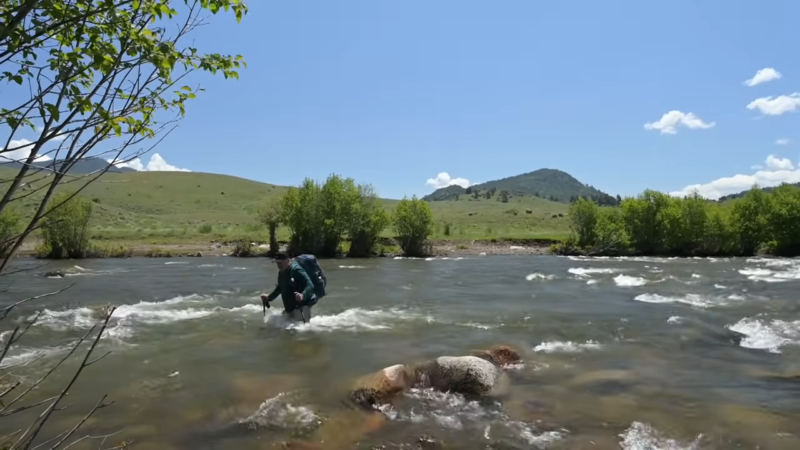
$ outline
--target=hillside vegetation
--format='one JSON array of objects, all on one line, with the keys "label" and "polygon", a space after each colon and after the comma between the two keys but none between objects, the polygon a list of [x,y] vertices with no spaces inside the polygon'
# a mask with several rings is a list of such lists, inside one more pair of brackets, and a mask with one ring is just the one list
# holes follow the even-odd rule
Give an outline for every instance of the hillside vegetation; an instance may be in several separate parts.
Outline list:
[{"label": "hillside vegetation", "polygon": [[[91,228],[92,239],[156,245],[160,244],[225,241],[245,238],[267,242],[267,227],[256,218],[258,208],[286,193],[289,188],[225,175],[191,172],[135,172],[107,173],[85,188],[80,195],[94,203]],[[432,238],[465,240],[487,238],[558,238],[566,234],[567,224],[566,219],[567,205],[533,197],[517,197],[504,204],[496,199],[462,199],[430,203],[435,223]],[[30,194],[47,181],[41,172],[26,179],[27,186],[21,195],[31,194],[13,203],[24,217],[30,217],[44,191]],[[58,192],[75,190],[85,184],[86,180],[78,180],[59,187]],[[18,172],[0,167],[0,180],[10,180]],[[399,200],[385,199],[381,204],[388,212],[396,207]],[[285,226],[278,226],[278,239],[286,241],[290,232]],[[392,237],[394,231],[388,226],[381,235]]]},{"label": "hillside vegetation", "polygon": [[480,198],[495,199],[501,202],[517,197],[536,197],[562,203],[571,203],[581,197],[590,198],[600,204],[609,205],[617,205],[620,199],[581,182],[565,172],[554,169],[540,169],[532,172],[478,184],[465,188],[455,185],[439,189],[422,198],[429,201],[442,201],[459,199],[464,196],[471,196],[476,199]]},{"label": "hillside vegetation", "polygon": [[[732,200],[746,196],[752,189],[750,189],[741,192],[720,197],[717,201],[724,202]],[[760,189],[767,193],[772,192],[776,187],[765,187],[763,188],[757,187],[754,188]],[[800,188],[800,183],[792,183],[791,186],[798,188]]]}]

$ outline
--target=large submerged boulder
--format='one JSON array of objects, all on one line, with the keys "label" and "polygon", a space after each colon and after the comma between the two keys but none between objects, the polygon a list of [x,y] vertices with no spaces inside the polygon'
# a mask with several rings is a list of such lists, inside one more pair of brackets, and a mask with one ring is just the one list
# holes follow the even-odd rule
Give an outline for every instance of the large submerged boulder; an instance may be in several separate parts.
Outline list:
[{"label": "large submerged boulder", "polygon": [[505,374],[499,366],[488,360],[475,356],[442,356],[423,364],[415,368],[415,386],[422,388],[432,388],[444,392],[449,392],[472,396],[480,396],[490,394],[494,388]]},{"label": "large submerged boulder", "polygon": [[502,366],[522,362],[519,353],[507,346],[496,346],[488,350],[474,350],[472,355],[464,356],[442,356],[430,361],[410,366],[400,364],[388,367],[358,379],[349,395],[349,399],[357,405],[368,408],[376,405],[389,403],[397,395],[407,389],[414,388],[431,388],[444,392],[449,392],[472,396],[479,396],[501,394],[509,382]]},{"label": "large submerged boulder", "polygon": [[391,400],[394,396],[413,385],[413,378],[408,368],[402,364],[397,364],[360,378],[356,381],[354,386],[349,395],[350,400],[356,404],[361,406],[370,407],[377,404],[384,404]]}]

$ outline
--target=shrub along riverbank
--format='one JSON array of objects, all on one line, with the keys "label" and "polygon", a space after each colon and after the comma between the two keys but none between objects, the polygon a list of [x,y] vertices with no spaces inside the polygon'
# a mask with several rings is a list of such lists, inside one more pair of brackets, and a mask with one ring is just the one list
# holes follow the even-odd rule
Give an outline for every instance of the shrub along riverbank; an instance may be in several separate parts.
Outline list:
[{"label": "shrub along riverbank", "polygon": [[571,205],[568,215],[571,233],[567,239],[551,248],[552,253],[562,255],[618,256],[624,255],[671,256],[751,256],[761,252],[779,256],[800,256],[800,189],[785,183],[768,193],[755,186],[743,197],[722,204],[704,199],[696,193],[682,198],[672,197],[664,193],[648,190],[636,197],[624,199],[619,207],[600,207],[591,200],[581,199]]}]

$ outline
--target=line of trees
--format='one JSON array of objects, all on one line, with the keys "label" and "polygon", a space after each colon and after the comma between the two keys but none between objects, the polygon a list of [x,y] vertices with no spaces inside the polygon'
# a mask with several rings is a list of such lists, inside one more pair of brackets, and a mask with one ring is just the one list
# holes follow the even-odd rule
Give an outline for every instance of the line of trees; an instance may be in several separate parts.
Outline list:
[{"label": "line of trees", "polygon": [[625,198],[618,207],[601,207],[591,200],[582,198],[571,205],[569,212],[570,234],[567,240],[551,249],[555,254],[618,255],[704,256],[751,256],[761,251],[779,256],[800,256],[800,188],[784,183],[770,192],[765,192],[756,185],[741,198],[723,204],[706,200],[696,192],[679,199],[654,190],[647,190],[635,198]]},{"label": "line of trees", "polygon": [[401,200],[393,212],[388,212],[372,186],[367,184],[356,184],[352,178],[345,178],[332,173],[322,185],[307,177],[299,187],[291,187],[280,199],[268,201],[258,212],[259,220],[268,227],[270,235],[270,251],[275,252],[278,248],[276,236],[278,225],[285,225],[290,231],[289,250],[293,253],[311,253],[321,257],[335,256],[342,253],[342,244],[348,243],[347,257],[362,257],[374,254],[381,235],[391,224],[396,233],[396,239],[403,253],[408,256],[424,256],[430,253],[428,238],[433,232],[434,220],[429,203],[414,196],[410,199],[406,197]]}]

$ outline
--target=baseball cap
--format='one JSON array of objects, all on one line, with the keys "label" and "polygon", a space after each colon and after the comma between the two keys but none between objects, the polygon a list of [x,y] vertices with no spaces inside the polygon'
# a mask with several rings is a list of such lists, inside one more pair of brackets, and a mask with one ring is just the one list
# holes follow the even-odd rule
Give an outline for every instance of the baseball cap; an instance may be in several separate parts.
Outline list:
[{"label": "baseball cap", "polygon": [[278,252],[274,255],[273,262],[279,261],[288,260],[289,258],[288,254],[284,252]]}]

